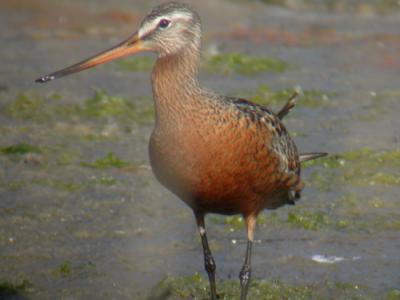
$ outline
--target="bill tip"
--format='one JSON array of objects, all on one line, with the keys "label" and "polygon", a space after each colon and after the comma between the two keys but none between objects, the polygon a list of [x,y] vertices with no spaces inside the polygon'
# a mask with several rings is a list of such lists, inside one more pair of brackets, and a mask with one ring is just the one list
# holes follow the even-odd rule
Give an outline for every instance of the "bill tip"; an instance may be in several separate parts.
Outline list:
[{"label": "bill tip", "polygon": [[55,76],[50,75],[46,75],[46,76],[41,77],[35,80],[35,82],[42,83],[44,83],[55,79]]}]

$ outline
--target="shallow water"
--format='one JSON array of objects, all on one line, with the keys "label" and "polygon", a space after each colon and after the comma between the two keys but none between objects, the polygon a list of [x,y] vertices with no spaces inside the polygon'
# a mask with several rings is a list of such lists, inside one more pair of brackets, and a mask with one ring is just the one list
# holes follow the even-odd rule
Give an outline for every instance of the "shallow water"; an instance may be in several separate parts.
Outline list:
[{"label": "shallow water", "polygon": [[[147,143],[153,125],[151,91],[148,70],[133,72],[113,63],[44,85],[33,84],[34,78],[70,64],[115,44],[134,31],[141,17],[153,4],[146,1],[119,0],[108,3],[101,1],[23,1],[0,2],[1,38],[0,105],[0,299],[145,299],[165,276],[177,278],[203,272],[202,252],[191,212],[184,204],[157,183],[150,169],[147,152]],[[398,199],[400,188],[400,100],[399,76],[400,72],[400,15],[398,9],[383,11],[371,5],[347,14],[342,9],[328,10],[267,5],[253,1],[203,1],[194,5],[202,16],[204,32],[204,58],[216,53],[240,52],[252,57],[268,57],[285,62],[288,67],[282,72],[238,73],[228,65],[225,69],[207,68],[206,61],[200,78],[203,84],[224,94],[245,96],[249,98],[268,97],[260,86],[267,85],[274,91],[300,86],[304,91],[317,91],[310,102],[299,100],[298,105],[285,120],[287,127],[295,134],[298,147],[304,152],[329,151],[332,157],[308,166],[303,173],[307,186],[298,205],[264,213],[260,218],[253,262],[253,274],[256,279],[276,279],[289,286],[314,286],[327,299],[399,299],[400,279],[400,205]],[[207,220],[209,237],[216,261],[218,280],[235,279],[242,263],[245,238],[242,220],[211,216]],[[272,107],[277,110],[281,104],[273,103]]]}]

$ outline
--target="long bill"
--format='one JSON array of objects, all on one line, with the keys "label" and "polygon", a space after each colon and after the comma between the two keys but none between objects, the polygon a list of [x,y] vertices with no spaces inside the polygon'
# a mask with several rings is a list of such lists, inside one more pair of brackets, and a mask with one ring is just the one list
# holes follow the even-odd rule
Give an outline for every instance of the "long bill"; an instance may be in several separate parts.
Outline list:
[{"label": "long bill", "polygon": [[91,68],[97,65],[102,64],[115,59],[132,54],[148,50],[150,50],[144,47],[143,42],[136,33],[121,43],[109,49],[89,58],[71,66],[36,79],[35,82],[44,83],[61,77],[87,69]]}]

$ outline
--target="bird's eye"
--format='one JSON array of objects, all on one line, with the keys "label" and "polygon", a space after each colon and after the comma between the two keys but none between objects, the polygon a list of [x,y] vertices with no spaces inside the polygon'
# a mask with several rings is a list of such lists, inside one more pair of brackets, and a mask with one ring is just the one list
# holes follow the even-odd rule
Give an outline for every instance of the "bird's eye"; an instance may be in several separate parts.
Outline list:
[{"label": "bird's eye", "polygon": [[158,26],[163,29],[167,28],[169,26],[170,22],[170,21],[166,19],[162,19],[162,21],[161,19]]}]

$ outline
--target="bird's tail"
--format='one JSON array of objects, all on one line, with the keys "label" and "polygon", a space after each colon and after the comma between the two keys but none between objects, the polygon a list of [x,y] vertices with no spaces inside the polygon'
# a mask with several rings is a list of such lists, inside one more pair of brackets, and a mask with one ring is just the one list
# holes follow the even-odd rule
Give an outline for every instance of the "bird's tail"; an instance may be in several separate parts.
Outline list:
[{"label": "bird's tail", "polygon": [[328,155],[328,153],[322,152],[317,152],[313,153],[304,153],[299,155],[299,159],[300,163],[311,160],[315,159]]}]

